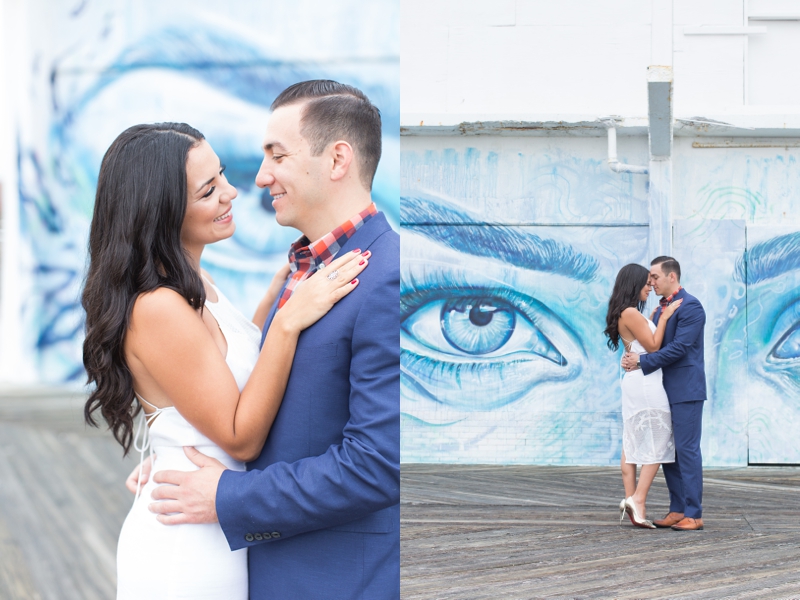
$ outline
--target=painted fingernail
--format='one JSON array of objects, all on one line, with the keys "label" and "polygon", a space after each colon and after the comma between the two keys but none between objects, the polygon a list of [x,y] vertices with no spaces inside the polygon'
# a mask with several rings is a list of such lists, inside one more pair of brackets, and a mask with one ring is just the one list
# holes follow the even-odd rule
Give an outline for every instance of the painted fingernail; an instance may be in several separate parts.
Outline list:
[{"label": "painted fingernail", "polygon": [[363,265],[367,262],[365,260],[361,260],[363,261],[360,261],[359,266]]},{"label": "painted fingernail", "polygon": [[358,283],[358,279],[354,279],[351,281],[351,285],[356,285]]},{"label": "painted fingernail", "polygon": [[363,256],[367,257],[367,256],[371,255],[371,251],[368,250],[363,253]]},{"label": "painted fingernail", "polygon": [[353,253],[360,253],[361,251],[360,249],[357,249],[353,250]]}]

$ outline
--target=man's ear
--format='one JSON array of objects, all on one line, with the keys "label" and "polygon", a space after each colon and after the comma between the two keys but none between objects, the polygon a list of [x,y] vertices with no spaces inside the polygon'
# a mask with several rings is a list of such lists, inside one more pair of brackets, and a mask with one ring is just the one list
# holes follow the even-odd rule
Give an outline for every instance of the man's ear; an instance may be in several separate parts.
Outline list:
[{"label": "man's ear", "polygon": [[332,150],[333,162],[331,172],[331,180],[336,181],[341,180],[349,173],[354,156],[352,148],[348,142],[341,140],[333,143]]}]

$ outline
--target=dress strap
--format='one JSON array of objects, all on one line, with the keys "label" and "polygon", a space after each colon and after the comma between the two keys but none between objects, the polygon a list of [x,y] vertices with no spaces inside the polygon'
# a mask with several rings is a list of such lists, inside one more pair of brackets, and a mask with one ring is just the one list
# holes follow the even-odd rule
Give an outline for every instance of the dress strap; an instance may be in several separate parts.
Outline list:
[{"label": "dress strap", "polygon": [[138,393],[134,392],[135,395],[139,401],[145,404],[151,408],[157,413],[163,409],[156,406],[150,403],[140,395]]},{"label": "dress strap", "polygon": [[139,499],[141,489],[142,468],[145,450],[149,450],[149,455],[152,463],[153,457],[153,453],[150,441],[149,426],[155,419],[159,415],[164,411],[164,408],[156,407],[147,401],[137,393],[133,392],[139,401],[154,409],[154,411],[148,415],[142,410],[141,417],[139,421],[133,442],[134,447],[140,454],[139,472],[137,479],[137,488],[134,503]]},{"label": "dress strap", "polygon": [[630,349],[634,340],[628,340],[625,338],[620,334],[620,339],[622,339],[624,343],[624,346],[627,351],[630,351]]},{"label": "dress strap", "polygon": [[[624,347],[627,352],[631,351],[633,340],[628,340],[619,334],[620,339],[622,339],[624,343]],[[621,362],[619,365],[619,376],[620,382],[624,378],[625,372],[622,367]]]}]

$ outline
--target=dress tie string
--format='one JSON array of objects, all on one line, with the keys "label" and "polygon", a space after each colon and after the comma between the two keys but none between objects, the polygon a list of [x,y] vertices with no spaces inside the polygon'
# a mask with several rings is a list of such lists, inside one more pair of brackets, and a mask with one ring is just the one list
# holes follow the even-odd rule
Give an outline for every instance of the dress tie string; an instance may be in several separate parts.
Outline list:
[{"label": "dress tie string", "polygon": [[134,503],[138,500],[141,490],[142,469],[145,451],[149,449],[149,455],[151,459],[151,466],[153,459],[153,453],[149,431],[149,427],[156,417],[160,415],[164,409],[154,406],[143,398],[138,393],[134,393],[137,399],[155,410],[148,415],[142,410],[141,417],[138,424],[134,439],[134,447],[140,454],[139,470],[137,480],[137,488]]}]

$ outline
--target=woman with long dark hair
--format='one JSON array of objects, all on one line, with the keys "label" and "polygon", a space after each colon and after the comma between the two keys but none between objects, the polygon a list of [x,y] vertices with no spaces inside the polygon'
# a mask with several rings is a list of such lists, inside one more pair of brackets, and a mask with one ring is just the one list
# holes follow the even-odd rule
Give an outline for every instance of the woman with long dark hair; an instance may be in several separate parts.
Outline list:
[{"label": "woman with long dark hair", "polygon": [[[325,315],[337,301],[355,289],[369,253],[352,252],[336,260],[303,283],[276,314],[259,352],[260,328],[288,273],[288,265],[277,274],[252,322],[236,310],[199,266],[204,246],[231,237],[235,228],[230,204],[237,192],[224,177],[224,167],[201,133],[185,124],[136,125],[121,133],[106,152],[101,165],[89,243],[89,269],[82,299],[86,314],[84,361],[89,381],[95,385],[84,410],[88,423],[95,424],[93,413],[98,409],[127,454],[133,444],[142,455],[149,446],[154,470],[197,470],[182,449],[192,445],[231,469],[244,470],[244,462],[258,456],[278,410],[292,365],[299,333]],[[248,598],[246,550],[231,551],[219,524],[163,526],[148,509],[156,482],[150,480],[140,489],[121,531],[118,547],[118,598],[197,597],[227,599]],[[133,419],[141,409],[142,413],[136,434]]]},{"label": "woman with long dark hair", "polygon": [[[621,383],[622,395],[623,443],[621,466],[625,495],[620,504],[620,522],[627,513],[634,526],[651,529],[656,527],[646,517],[646,499],[649,489],[661,463],[674,461],[675,452],[669,403],[662,381],[661,369],[646,376],[638,369],[625,373]],[[621,340],[626,350],[641,354],[656,351],[661,348],[667,321],[682,303],[677,301],[663,308],[657,326],[641,312],[652,289],[647,268],[636,264],[627,264],[618,273],[608,306],[605,332],[610,350],[618,351]],[[638,483],[636,477],[637,465],[641,465]]]}]

